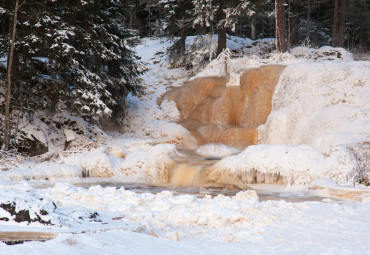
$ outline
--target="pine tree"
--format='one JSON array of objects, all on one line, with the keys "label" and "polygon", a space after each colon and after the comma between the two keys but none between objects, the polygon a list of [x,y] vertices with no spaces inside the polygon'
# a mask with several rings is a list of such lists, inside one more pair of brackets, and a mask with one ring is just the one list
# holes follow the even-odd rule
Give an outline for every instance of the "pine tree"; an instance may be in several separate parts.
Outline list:
[{"label": "pine tree", "polygon": [[307,2],[307,16],[306,23],[307,21],[306,30],[306,41],[309,42],[310,42],[311,25],[311,0],[306,0]]},{"label": "pine tree", "polygon": [[346,7],[346,2],[345,0],[341,0],[340,3],[340,9],[339,14],[340,20],[339,24],[338,39],[338,46],[340,47],[344,47],[344,41],[345,25]]},{"label": "pine tree", "polygon": [[124,14],[121,0],[92,1],[81,1],[73,7],[73,13],[70,7],[65,7],[64,1],[59,1],[59,5],[54,8],[55,14],[59,13],[62,21],[52,35],[49,55],[55,62],[50,64],[50,69],[53,76],[59,76],[67,84],[74,84],[69,94],[73,99],[74,109],[81,114],[99,117],[113,113],[113,117],[120,123],[125,104],[125,96],[130,92],[136,94],[142,91],[137,77],[142,71],[131,48],[135,42],[130,30],[124,28],[119,22]]},{"label": "pine tree", "polygon": [[194,21],[194,25],[198,25],[202,27],[210,27],[213,33],[213,22],[217,30],[218,40],[217,55],[221,53],[226,47],[226,34],[228,29],[235,31],[235,27],[238,20],[238,17],[243,16],[251,17],[254,12],[252,11],[255,7],[251,0],[232,0],[228,1],[214,0],[195,0],[193,1],[195,8],[195,14],[197,18]]},{"label": "pine tree", "polygon": [[286,34],[285,19],[284,0],[275,0],[275,12],[276,18],[275,16],[276,22],[276,47],[279,52],[286,52],[287,50]]},{"label": "pine tree", "polygon": [[334,11],[333,27],[332,42],[332,46],[335,47],[338,45],[338,6],[339,0],[334,0],[334,6],[335,4]]},{"label": "pine tree", "polygon": [[193,34],[193,19],[194,21],[192,0],[162,0],[163,9],[166,10],[167,15],[165,16],[167,25],[166,28],[166,33],[169,38],[174,40],[173,45],[169,48],[168,53],[171,66],[176,67],[186,65],[188,64],[186,58],[186,37]]},{"label": "pine tree", "polygon": [[356,1],[351,1],[348,3],[347,14],[346,20],[347,18],[347,47],[350,49],[354,49],[359,50],[362,52],[370,50],[370,18],[369,20],[370,14],[370,2],[366,0],[360,0]]}]

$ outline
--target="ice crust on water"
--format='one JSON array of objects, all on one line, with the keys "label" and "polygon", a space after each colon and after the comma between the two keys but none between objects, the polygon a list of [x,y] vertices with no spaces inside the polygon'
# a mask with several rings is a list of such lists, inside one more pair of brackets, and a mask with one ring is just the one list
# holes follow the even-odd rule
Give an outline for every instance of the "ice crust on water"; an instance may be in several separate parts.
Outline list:
[{"label": "ice crust on water", "polygon": [[72,165],[66,164],[59,164],[47,162],[48,163],[42,163],[35,166],[27,166],[9,170],[10,171],[5,171],[1,172],[0,179],[10,180],[14,181],[33,180],[43,180],[62,179],[66,179],[80,177],[82,172],[81,170],[81,166]]},{"label": "ice crust on water", "polygon": [[233,147],[222,144],[221,144],[209,143],[211,144],[206,144],[199,147],[196,151],[199,154],[205,156],[222,157],[229,156],[240,152],[242,151],[238,149]]}]

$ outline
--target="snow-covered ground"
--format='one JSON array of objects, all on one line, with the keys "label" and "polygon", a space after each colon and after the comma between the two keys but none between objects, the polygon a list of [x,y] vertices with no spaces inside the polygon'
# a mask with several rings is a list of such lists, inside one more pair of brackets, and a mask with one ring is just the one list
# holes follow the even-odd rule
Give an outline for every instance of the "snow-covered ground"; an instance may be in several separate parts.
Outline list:
[{"label": "snow-covered ground", "polygon": [[[228,42],[232,50],[246,44],[251,46],[243,48],[246,57],[229,60],[230,69],[238,76],[243,69],[269,64],[286,64],[274,95],[272,111],[265,125],[259,127],[261,144],[250,147],[243,151],[223,145],[209,144],[196,149],[196,153],[203,156],[223,158],[211,174],[228,176],[231,181],[234,174],[241,176],[252,169],[268,174],[279,174],[290,178],[289,186],[265,186],[261,189],[273,192],[274,200],[262,199],[252,188],[237,192],[231,196],[208,194],[210,190],[202,189],[192,195],[165,190],[157,193],[135,192],[124,188],[124,183],[157,184],[165,179],[168,170],[182,154],[174,144],[196,148],[196,142],[185,128],[173,121],[179,118],[179,112],[173,102],[165,102],[158,106],[157,99],[168,89],[179,86],[191,77],[189,72],[180,68],[168,69],[165,59],[165,52],[170,43],[164,39],[151,39],[147,38],[136,48],[137,53],[150,69],[142,76],[148,93],[141,99],[129,95],[129,113],[121,134],[113,132],[104,137],[104,141],[80,153],[64,154],[43,163],[27,162],[19,167],[0,173],[0,205],[15,204],[15,212],[29,210],[30,222],[19,222],[5,207],[0,207],[0,231],[42,231],[59,233],[58,238],[45,242],[28,242],[10,246],[0,242],[0,254],[67,254],[247,254],[368,254],[370,249],[370,189],[361,185],[353,185],[353,169],[357,166],[352,149],[367,154],[370,140],[370,61],[351,61],[351,55],[342,49],[322,48],[318,50],[298,48],[287,54],[272,54],[268,59],[256,54],[261,44],[267,44],[272,40],[262,40],[254,45],[253,41],[234,38]],[[197,76],[218,75],[225,71],[223,59],[216,59]],[[90,177],[91,182],[109,182],[105,185],[92,185],[88,188],[79,187],[70,183],[86,182],[82,175]],[[335,60],[326,60],[328,51],[335,51]]]},{"label": "snow-covered ground", "polygon": [[[323,202],[311,202],[293,203],[283,201],[270,201],[259,202],[256,192],[252,190],[239,192],[233,198],[220,195],[212,198],[206,195],[201,198],[191,195],[175,196],[171,191],[164,191],[155,195],[147,193],[140,194],[120,188],[95,186],[88,188],[77,188],[68,184],[58,183],[54,187],[43,190],[33,189],[25,184],[19,184],[15,187],[3,187],[0,199],[1,203],[6,202],[4,197],[13,197],[22,209],[29,207],[34,211],[44,208],[50,214],[42,218],[50,221],[56,226],[43,226],[37,223],[25,224],[10,222],[2,223],[2,231],[10,230],[53,231],[61,233],[56,239],[43,243],[34,242],[11,246],[0,243],[0,254],[15,254],[27,251],[27,254],[42,254],[50,252],[61,254],[69,253],[76,254],[100,254],[153,254],[203,254],[211,249],[214,254],[248,253],[261,254],[314,254],[320,253],[331,254],[366,254],[370,247],[369,242],[370,202],[337,202],[328,198]],[[0,217],[6,216],[2,211]],[[98,216],[92,216],[96,211]],[[52,201],[56,204],[55,210]]]}]

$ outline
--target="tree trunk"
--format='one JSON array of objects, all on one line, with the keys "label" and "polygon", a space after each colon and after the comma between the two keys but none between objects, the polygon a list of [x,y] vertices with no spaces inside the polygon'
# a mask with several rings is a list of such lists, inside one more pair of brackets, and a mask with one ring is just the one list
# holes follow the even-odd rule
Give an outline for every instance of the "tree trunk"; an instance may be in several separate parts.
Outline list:
[{"label": "tree trunk", "polygon": [[333,27],[332,42],[332,46],[335,47],[337,46],[338,42],[338,0],[333,0],[335,1],[334,14]]},{"label": "tree trunk", "polygon": [[[362,17],[364,17],[363,13],[364,9],[363,8],[360,8],[360,28],[359,43],[359,47],[361,51],[364,50],[366,50],[366,46],[363,45],[365,45],[364,42],[364,38],[365,36],[363,35],[370,32],[366,31],[365,33],[364,28],[364,24],[366,21],[364,23],[364,18]],[[360,6],[362,7],[362,5]],[[365,16],[366,18],[366,15]]]},{"label": "tree trunk", "polygon": [[186,35],[182,35],[180,39],[180,47],[179,49],[181,53],[185,53],[186,49]]},{"label": "tree trunk", "polygon": [[225,48],[226,50],[226,27],[225,27],[223,22],[219,22],[222,20],[226,18],[226,16],[225,12],[221,9],[219,12],[218,17],[218,25],[217,29],[218,37],[218,42],[217,55],[219,55]]},{"label": "tree trunk", "polygon": [[286,52],[287,50],[286,34],[285,19],[284,0],[275,0],[275,12],[276,18],[275,16],[276,24],[276,30],[275,28],[276,36],[276,47],[279,52]]},{"label": "tree trunk", "polygon": [[344,45],[344,39],[345,21],[345,0],[341,0],[340,3],[340,22],[338,32],[338,41],[337,43],[339,47],[343,47]]},{"label": "tree trunk", "polygon": [[298,35],[299,29],[300,17],[298,7],[296,2],[294,1],[290,1],[290,13],[292,14],[289,18],[289,48],[290,46],[299,44],[299,33]]},{"label": "tree trunk", "polygon": [[13,59],[15,43],[16,32],[17,16],[19,5],[19,0],[16,0],[14,12],[13,23],[13,27],[10,45],[10,48],[8,56],[7,77],[7,87],[5,95],[5,114],[4,133],[3,146],[3,150],[7,150],[9,149],[10,141],[10,108],[11,94],[12,76],[12,71]]},{"label": "tree trunk", "polygon": [[311,0],[307,0],[307,19],[306,36],[306,40],[309,44],[310,40],[310,34],[311,26],[310,22],[311,16]]},{"label": "tree trunk", "polygon": [[257,39],[256,32],[256,21],[255,17],[252,17],[251,20],[251,38],[252,40],[256,40]]},{"label": "tree trunk", "polygon": [[[317,45],[320,44],[319,39],[319,32],[321,28],[321,26],[320,22],[316,22],[316,26],[314,26],[314,28],[313,33],[312,33],[310,38],[312,43]],[[312,8],[315,10],[317,17],[316,19],[319,20],[317,21],[321,20],[322,15],[321,2],[319,1],[312,1]]]}]

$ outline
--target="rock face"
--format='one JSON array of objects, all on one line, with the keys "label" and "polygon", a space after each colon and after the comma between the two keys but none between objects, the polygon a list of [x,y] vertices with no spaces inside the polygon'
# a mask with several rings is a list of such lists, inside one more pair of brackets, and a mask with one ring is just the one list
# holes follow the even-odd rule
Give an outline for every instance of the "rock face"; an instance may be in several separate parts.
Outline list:
[{"label": "rock face", "polygon": [[[17,206],[15,202],[4,204],[6,203],[0,203],[0,208],[9,213],[11,218],[16,222],[20,222],[27,221],[28,223],[33,222],[40,222],[41,224],[48,225],[52,225],[51,220],[46,221],[41,217],[47,215],[49,214],[46,210],[42,209],[38,212],[33,212],[31,218],[30,214],[30,210],[26,209],[20,210],[19,208],[17,211]],[[0,218],[0,221],[9,221],[10,219],[8,218],[9,216],[8,217],[4,217]],[[52,205],[54,205],[54,209],[56,208],[55,204]]]},{"label": "rock face", "polygon": [[167,92],[159,99],[158,104],[160,104],[165,100],[169,101],[173,100],[176,104],[181,116],[179,123],[189,130],[193,136],[197,139],[199,145],[207,143],[221,143],[241,148],[257,143],[258,136],[257,127],[265,122],[271,111],[271,101],[274,90],[282,70],[286,67],[279,65],[269,65],[258,68],[248,70],[243,73],[240,80],[240,86],[226,86],[227,80],[225,77],[210,77],[198,78],[188,82],[181,87]]},{"label": "rock face", "polygon": [[31,135],[31,137],[24,137],[22,140],[21,146],[18,147],[18,151],[22,153],[24,153],[30,156],[34,156],[43,154],[44,153],[48,152],[48,148],[46,144],[45,144],[41,141],[35,137]]}]

